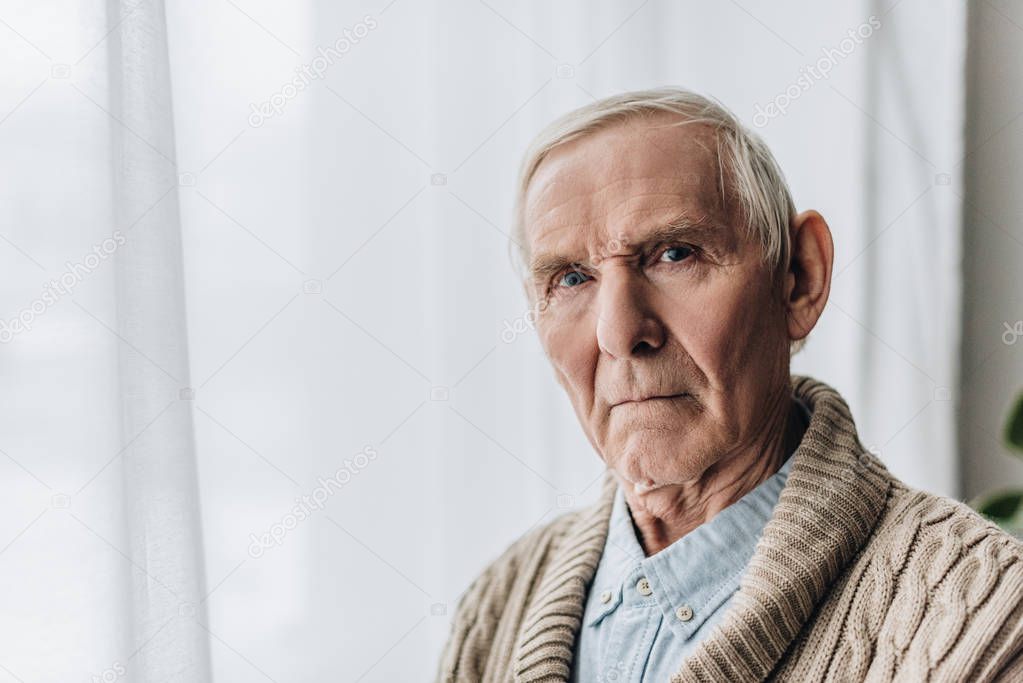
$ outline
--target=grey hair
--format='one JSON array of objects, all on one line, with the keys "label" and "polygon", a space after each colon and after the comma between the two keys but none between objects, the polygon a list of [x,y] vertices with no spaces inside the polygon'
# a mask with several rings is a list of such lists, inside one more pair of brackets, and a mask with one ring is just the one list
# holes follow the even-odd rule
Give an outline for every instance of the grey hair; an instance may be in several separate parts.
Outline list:
[{"label": "grey hair", "polygon": [[572,111],[555,120],[540,132],[526,150],[519,172],[510,246],[517,247],[518,267],[523,276],[530,257],[525,231],[525,200],[528,187],[541,162],[558,146],[580,138],[616,123],[660,112],[671,112],[683,118],[678,125],[706,124],[715,128],[721,192],[725,202],[734,201],[740,213],[732,219],[744,221],[747,236],[760,242],[764,262],[777,276],[779,269],[787,268],[790,255],[790,222],[795,213],[795,207],[784,175],[769,149],[760,137],[748,129],[725,107],[715,100],[679,87],[664,87],[623,93],[600,100]]}]

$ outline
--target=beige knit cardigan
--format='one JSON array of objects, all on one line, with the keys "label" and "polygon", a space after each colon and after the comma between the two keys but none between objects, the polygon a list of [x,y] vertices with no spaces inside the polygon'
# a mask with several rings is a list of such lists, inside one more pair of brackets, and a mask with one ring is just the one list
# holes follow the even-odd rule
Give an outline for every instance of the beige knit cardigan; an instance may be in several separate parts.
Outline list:
[{"label": "beige knit cardigan", "polygon": [[[685,660],[671,681],[1023,681],[1023,544],[957,501],[913,489],[896,479],[859,441],[847,404],[833,388],[811,378],[792,376],[793,391],[807,402],[813,416],[795,454],[788,479],[725,617]],[[440,663],[439,682],[567,681],[586,599],[605,542],[616,483],[608,471],[598,503],[566,514],[520,538],[487,568],[460,597]]]}]

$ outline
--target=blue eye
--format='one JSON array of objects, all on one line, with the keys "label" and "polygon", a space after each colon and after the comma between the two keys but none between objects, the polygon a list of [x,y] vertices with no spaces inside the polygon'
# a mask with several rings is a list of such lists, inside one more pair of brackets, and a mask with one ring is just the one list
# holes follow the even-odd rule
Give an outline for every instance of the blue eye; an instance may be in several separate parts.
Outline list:
[{"label": "blue eye", "polygon": [[582,273],[578,271],[568,271],[559,279],[558,284],[559,286],[568,287],[574,287],[586,281],[587,277]]},{"label": "blue eye", "polygon": [[682,246],[677,247],[672,247],[667,249],[662,253],[661,260],[671,262],[678,262],[683,260],[694,253],[693,248]]}]

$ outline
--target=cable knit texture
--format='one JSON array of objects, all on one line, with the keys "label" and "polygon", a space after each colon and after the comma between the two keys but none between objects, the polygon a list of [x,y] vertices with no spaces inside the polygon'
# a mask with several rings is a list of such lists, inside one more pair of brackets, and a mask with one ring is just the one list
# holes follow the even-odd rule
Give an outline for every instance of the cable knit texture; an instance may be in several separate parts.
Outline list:
[{"label": "cable knit texture", "polygon": [[[724,619],[684,662],[670,682],[707,681],[1023,681],[1023,545],[962,503],[911,488],[894,477],[859,441],[847,404],[834,389],[810,377],[792,376],[793,390],[812,410],[811,422],[794,456],[789,477]],[[523,535],[483,571],[460,597],[437,679],[443,682],[566,682],[586,599],[605,542],[616,483],[608,471],[598,502]]]}]

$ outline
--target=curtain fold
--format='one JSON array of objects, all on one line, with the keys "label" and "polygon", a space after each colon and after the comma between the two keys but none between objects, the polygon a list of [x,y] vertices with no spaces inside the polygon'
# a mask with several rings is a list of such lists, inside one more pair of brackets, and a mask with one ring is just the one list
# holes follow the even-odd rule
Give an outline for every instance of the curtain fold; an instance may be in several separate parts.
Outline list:
[{"label": "curtain fold", "polygon": [[838,297],[835,309],[855,328],[859,346],[858,385],[852,407],[857,420],[869,426],[869,447],[879,453],[895,474],[927,490],[957,498],[961,492],[956,436],[957,428],[961,290],[962,178],[955,170],[964,154],[966,22],[966,5],[959,3],[936,3],[929,12],[908,21],[912,6],[901,7],[872,0],[870,11],[881,27],[870,38],[872,48],[863,81],[862,123],[865,133],[862,201],[865,208],[864,243],[851,255],[839,255],[837,268],[860,292],[854,309]]},{"label": "curtain fold", "polygon": [[182,179],[177,167],[172,96],[165,13],[162,0],[140,3],[123,0],[108,0],[110,23],[131,16],[109,42],[111,78],[110,109],[122,125],[114,127],[113,157],[115,216],[124,233],[125,244],[116,261],[116,290],[118,333],[127,342],[118,347],[122,434],[127,445],[121,458],[128,561],[132,564],[130,625],[136,654],[130,670],[132,680],[151,682],[205,683],[210,680],[209,637],[206,629],[205,580],[192,412],[183,259],[177,188]]}]

